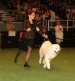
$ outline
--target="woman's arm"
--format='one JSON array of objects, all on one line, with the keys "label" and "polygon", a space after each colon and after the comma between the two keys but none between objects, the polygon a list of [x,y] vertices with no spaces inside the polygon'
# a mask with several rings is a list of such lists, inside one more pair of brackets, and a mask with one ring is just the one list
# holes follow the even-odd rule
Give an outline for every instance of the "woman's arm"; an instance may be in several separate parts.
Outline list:
[{"label": "woman's arm", "polygon": [[27,32],[31,31],[31,28],[28,20],[24,22],[24,30]]},{"label": "woman's arm", "polygon": [[49,38],[47,37],[49,36],[44,33],[40,31],[39,27],[36,27],[36,31],[40,33],[42,36],[42,37],[47,38]]}]

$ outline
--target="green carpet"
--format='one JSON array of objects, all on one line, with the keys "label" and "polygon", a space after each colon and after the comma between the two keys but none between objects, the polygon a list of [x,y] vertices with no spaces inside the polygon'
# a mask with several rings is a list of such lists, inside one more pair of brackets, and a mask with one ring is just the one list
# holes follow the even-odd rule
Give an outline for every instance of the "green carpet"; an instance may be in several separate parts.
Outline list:
[{"label": "green carpet", "polygon": [[30,68],[25,68],[23,67],[24,63],[25,57],[26,52],[23,52],[20,57],[19,56],[18,63],[16,64],[14,63],[14,59],[17,49],[15,48],[13,49],[6,49],[2,51],[0,51],[0,81],[75,81],[75,48],[62,48],[61,52],[60,53],[56,58],[52,60],[51,65],[51,69],[49,70],[43,68],[42,65],[41,66],[38,62],[39,58],[39,55],[38,50],[40,49],[33,49],[31,57],[29,62],[31,66]]}]

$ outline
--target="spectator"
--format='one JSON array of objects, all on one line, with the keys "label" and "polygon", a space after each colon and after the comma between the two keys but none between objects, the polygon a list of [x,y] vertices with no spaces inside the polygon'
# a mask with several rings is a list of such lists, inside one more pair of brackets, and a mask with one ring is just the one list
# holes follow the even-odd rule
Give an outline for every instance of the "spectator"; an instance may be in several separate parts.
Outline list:
[{"label": "spectator", "polygon": [[63,27],[60,23],[59,20],[56,24],[55,29],[55,31],[56,43],[59,44],[62,42],[63,42]]}]

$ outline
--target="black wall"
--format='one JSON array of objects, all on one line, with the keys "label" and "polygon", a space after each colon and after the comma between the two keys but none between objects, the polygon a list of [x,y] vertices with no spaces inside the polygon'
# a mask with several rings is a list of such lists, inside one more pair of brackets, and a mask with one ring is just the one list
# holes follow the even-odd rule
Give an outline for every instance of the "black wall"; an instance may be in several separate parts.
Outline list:
[{"label": "black wall", "polygon": [[[2,34],[1,41],[1,48],[14,48],[18,47],[19,43],[18,41],[19,37],[19,32],[20,31],[16,32],[16,36],[9,37],[8,34],[9,33],[5,31],[0,33]],[[64,47],[75,47],[75,30],[73,27],[71,30],[71,28],[67,31],[65,28],[64,33],[64,39],[63,43],[60,44]],[[52,30],[50,31],[48,31],[49,40],[53,43],[55,43],[55,34],[53,33],[56,33]],[[36,37],[34,42],[35,42],[35,46],[37,44],[38,46],[39,42],[41,44],[44,40],[44,39],[39,37],[39,35],[35,35],[38,37]],[[36,32],[36,34],[37,34],[37,33]],[[37,39],[37,38],[38,38],[39,39]],[[36,41],[37,40],[37,43]]]}]

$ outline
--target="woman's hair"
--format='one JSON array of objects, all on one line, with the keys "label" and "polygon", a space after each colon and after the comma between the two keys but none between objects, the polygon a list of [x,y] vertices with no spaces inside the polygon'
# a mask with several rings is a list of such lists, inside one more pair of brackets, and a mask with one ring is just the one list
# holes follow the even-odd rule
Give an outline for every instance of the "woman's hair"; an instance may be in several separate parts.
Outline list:
[{"label": "woman's hair", "polygon": [[28,10],[28,15],[31,15],[32,13],[36,13],[32,10]]}]

